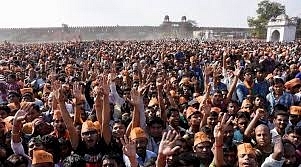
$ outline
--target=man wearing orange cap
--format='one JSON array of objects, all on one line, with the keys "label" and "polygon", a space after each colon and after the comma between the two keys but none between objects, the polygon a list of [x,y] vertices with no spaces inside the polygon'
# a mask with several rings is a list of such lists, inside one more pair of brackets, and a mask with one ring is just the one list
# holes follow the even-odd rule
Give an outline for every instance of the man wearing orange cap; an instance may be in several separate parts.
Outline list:
[{"label": "man wearing orange cap", "polygon": [[53,158],[52,154],[49,153],[43,150],[34,150],[33,152],[32,167],[54,167]]},{"label": "man wearing orange cap", "polygon": [[199,132],[200,128],[201,121],[203,117],[201,113],[201,112],[196,109],[192,107],[188,107],[186,111],[186,118],[188,122],[189,128],[186,132],[187,135],[190,136],[191,136],[196,133]]},{"label": "man wearing orange cap", "polygon": [[[132,129],[130,133],[129,139],[135,143],[136,145],[136,158],[138,162],[139,165],[143,166],[144,163],[153,157],[157,157],[156,153],[153,152],[148,150],[147,149],[148,140],[147,135],[143,129],[139,127],[136,127]],[[128,158],[132,158],[125,155],[123,155],[123,157],[126,167],[131,167],[131,160]]]},{"label": "man wearing orange cap", "polygon": [[212,144],[212,143],[208,136],[203,132],[198,132],[194,134],[194,142],[193,149],[197,156],[200,160],[203,166],[207,166],[212,162],[213,154],[211,150]]}]

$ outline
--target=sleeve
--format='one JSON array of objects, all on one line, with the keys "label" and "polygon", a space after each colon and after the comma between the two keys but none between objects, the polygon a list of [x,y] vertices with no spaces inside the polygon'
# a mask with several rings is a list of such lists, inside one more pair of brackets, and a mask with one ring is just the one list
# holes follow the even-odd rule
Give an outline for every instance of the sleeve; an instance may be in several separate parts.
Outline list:
[{"label": "sleeve", "polygon": [[22,139],[21,142],[18,143],[14,143],[11,139],[11,147],[15,155],[16,154],[23,155],[24,156],[28,158],[29,158],[28,155],[25,154],[24,148],[22,144]]},{"label": "sleeve", "polygon": [[244,101],[244,97],[243,86],[242,85],[238,85],[236,91],[237,96],[239,103],[242,103],[243,99]]},{"label": "sleeve", "polygon": [[283,158],[279,161],[275,160],[272,158],[272,154],[270,154],[270,156],[266,158],[262,165],[260,166],[263,167],[272,167],[270,166],[275,167],[282,167],[282,166],[284,162],[284,158]]},{"label": "sleeve", "polygon": [[140,114],[140,127],[145,130],[146,130],[146,119],[144,107],[143,99],[141,96],[139,108]]},{"label": "sleeve", "polygon": [[115,83],[111,83],[110,86],[111,96],[113,96],[112,98],[114,99],[114,103],[120,106],[122,106],[125,102],[125,100],[119,96],[119,94],[117,92]]}]

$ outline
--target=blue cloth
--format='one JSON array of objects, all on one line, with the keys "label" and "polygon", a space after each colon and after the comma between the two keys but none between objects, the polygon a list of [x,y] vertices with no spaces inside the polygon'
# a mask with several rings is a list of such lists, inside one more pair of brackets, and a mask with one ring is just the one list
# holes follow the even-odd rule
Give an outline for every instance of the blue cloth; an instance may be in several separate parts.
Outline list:
[{"label": "blue cloth", "polygon": [[301,81],[301,72],[299,72],[295,77],[295,78],[299,78]]},{"label": "blue cloth", "polygon": [[244,142],[243,141],[243,134],[239,131],[241,130],[235,130],[233,138],[233,142],[236,143]]},{"label": "blue cloth", "polygon": [[263,97],[266,97],[269,92],[269,83],[265,80],[260,82],[256,80],[255,79],[256,89],[258,89],[256,93],[257,93]]},{"label": "blue cloth", "polygon": [[[238,100],[239,103],[242,103],[243,101],[247,96],[248,94],[249,96],[249,91],[245,85],[243,84],[245,83],[241,83],[237,85],[236,89],[236,93]],[[254,83],[254,85],[252,89],[252,94],[250,95],[254,95],[259,94],[260,89],[259,88],[258,84]]]},{"label": "blue cloth", "polygon": [[293,98],[292,94],[285,92],[277,99],[275,98],[274,93],[275,92],[273,92],[269,93],[266,97],[266,99],[268,103],[268,109],[270,113],[273,113],[274,109],[273,111],[274,107],[278,104],[281,104],[288,108],[292,105],[294,104],[294,96]]}]

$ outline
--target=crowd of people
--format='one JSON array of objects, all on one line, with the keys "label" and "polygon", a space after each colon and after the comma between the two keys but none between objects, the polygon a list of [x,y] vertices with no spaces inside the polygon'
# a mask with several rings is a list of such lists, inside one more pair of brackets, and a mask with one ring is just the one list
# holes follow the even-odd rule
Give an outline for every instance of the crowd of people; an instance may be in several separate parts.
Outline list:
[{"label": "crowd of people", "polygon": [[270,43],[255,41],[207,41],[174,39],[170,40],[136,41],[97,41],[30,44],[16,44],[8,43],[0,44],[0,166],[13,167],[166,167],[258,167],[299,167],[301,162],[301,41],[287,43]]}]

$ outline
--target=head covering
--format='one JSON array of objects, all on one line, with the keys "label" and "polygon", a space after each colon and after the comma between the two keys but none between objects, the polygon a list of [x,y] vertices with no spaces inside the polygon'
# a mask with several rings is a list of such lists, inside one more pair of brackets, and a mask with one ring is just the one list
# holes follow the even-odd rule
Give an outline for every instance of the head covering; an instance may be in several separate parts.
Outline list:
[{"label": "head covering", "polygon": [[32,134],[33,130],[33,123],[32,122],[28,122],[29,123],[25,123],[23,126],[22,131],[26,134]]},{"label": "head covering", "polygon": [[200,113],[200,111],[199,111],[193,107],[188,107],[186,111],[186,118],[190,118],[191,116],[197,113]]},{"label": "head covering", "polygon": [[301,115],[301,106],[291,106],[290,109],[290,114],[295,115]]},{"label": "head covering", "polygon": [[291,79],[291,80],[286,82],[284,86],[285,86],[285,88],[289,90],[298,85],[301,85],[301,80],[298,78],[293,78],[295,79]]},{"label": "head covering", "polygon": [[203,132],[197,132],[196,134],[195,132],[194,139],[194,146],[198,145],[200,143],[206,142],[210,142],[210,140],[208,136]]},{"label": "head covering", "polygon": [[33,94],[33,89],[31,88],[22,88],[24,89],[20,89],[22,96],[24,96],[26,94]]},{"label": "head covering", "polygon": [[32,164],[48,163],[53,163],[53,158],[52,154],[49,153],[43,150],[33,150],[33,155]]},{"label": "head covering", "polygon": [[187,99],[186,98],[182,96],[182,97],[179,98],[179,103],[182,104],[187,103]]},{"label": "head covering", "polygon": [[146,134],[143,129],[139,127],[136,127],[131,130],[129,138],[132,140],[134,139],[141,138],[147,138]]},{"label": "head covering", "polygon": [[83,122],[81,132],[82,133],[90,131],[97,131],[97,129],[94,124],[91,120],[86,120],[88,121]]},{"label": "head covering", "polygon": [[218,115],[221,111],[221,108],[217,107],[211,107],[210,113],[211,112],[216,112]]},{"label": "head covering", "polygon": [[148,106],[150,107],[156,105],[158,105],[159,104],[157,98],[155,98],[153,97],[149,102]]},{"label": "head covering", "polygon": [[183,77],[180,82],[179,84],[182,85],[182,84],[185,85],[189,85],[190,83],[190,78],[186,77]]},{"label": "head covering", "polygon": [[99,133],[101,130],[101,125],[99,121],[97,121],[93,122],[93,123]]},{"label": "head covering", "polygon": [[62,116],[62,114],[60,110],[54,110],[53,115],[53,120],[56,120],[61,118]]},{"label": "head covering", "polygon": [[251,154],[255,155],[255,150],[250,143],[244,143],[237,146],[238,153],[237,151],[238,156],[239,155],[244,154]]}]

